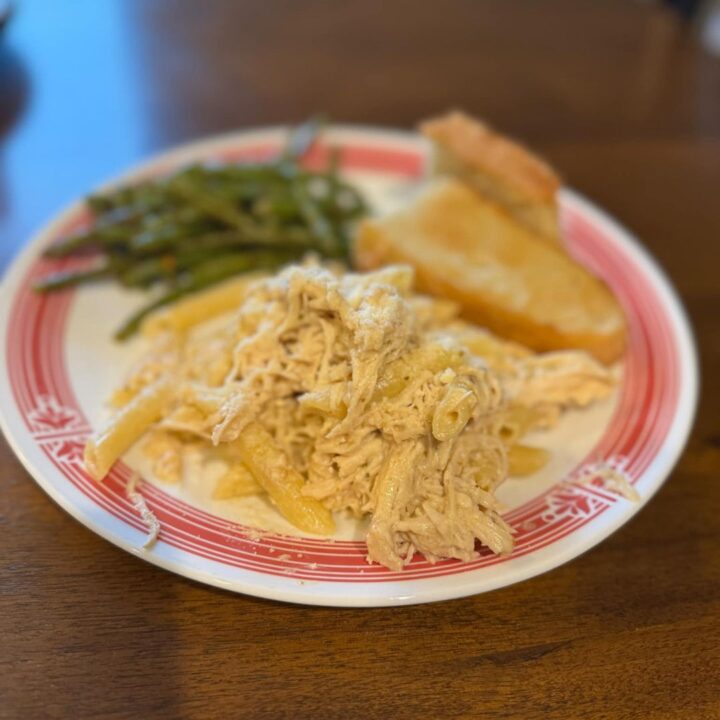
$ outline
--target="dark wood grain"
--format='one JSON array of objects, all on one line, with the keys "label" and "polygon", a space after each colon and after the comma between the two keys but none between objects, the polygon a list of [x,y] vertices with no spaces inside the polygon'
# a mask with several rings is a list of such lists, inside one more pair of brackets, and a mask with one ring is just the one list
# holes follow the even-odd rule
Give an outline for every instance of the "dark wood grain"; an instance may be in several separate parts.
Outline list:
[{"label": "dark wood grain", "polygon": [[702,403],[689,447],[668,483],[638,517],[590,553],[542,577],[482,596],[426,606],[358,611],[296,607],[219,592],[163,572],[111,546],[72,520],[43,494],[0,439],[0,718],[473,718],[720,719],[720,295],[718,238],[720,233],[720,64],[697,47],[695,32],[650,4],[629,2],[379,1],[357,3],[262,0],[52,3],[23,0],[3,39],[0,98],[0,257],[5,263],[57,207],[148,153],[197,136],[244,126],[293,121],[320,110],[338,120],[409,127],[425,114],[460,105],[536,145],[579,188],[624,221],[661,261],[685,299],[699,342],[703,374]]}]

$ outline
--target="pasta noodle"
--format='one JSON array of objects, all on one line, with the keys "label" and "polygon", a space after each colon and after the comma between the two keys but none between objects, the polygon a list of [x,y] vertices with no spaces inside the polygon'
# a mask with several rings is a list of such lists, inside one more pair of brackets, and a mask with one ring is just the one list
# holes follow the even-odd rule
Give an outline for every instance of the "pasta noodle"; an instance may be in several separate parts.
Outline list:
[{"label": "pasta noodle", "polygon": [[259,273],[253,273],[226,282],[203,293],[192,295],[179,301],[168,307],[154,313],[145,320],[141,327],[141,333],[147,337],[154,337],[168,331],[178,333],[187,331],[194,326],[212,318],[235,309],[241,302],[250,284],[255,280],[263,276]]},{"label": "pasta noodle", "polygon": [[549,451],[541,448],[517,444],[510,447],[508,451],[508,467],[510,475],[519,476],[524,476],[533,474],[545,466],[549,459]]},{"label": "pasta noodle", "polygon": [[271,435],[256,422],[246,425],[236,441],[243,461],[257,482],[268,494],[281,513],[285,517],[297,527],[307,532],[325,535],[332,534],[335,528],[331,513],[316,499],[303,495],[304,479],[292,466],[280,448],[276,446]]},{"label": "pasta noodle", "polygon": [[435,409],[432,421],[432,433],[437,441],[446,441],[458,436],[470,419],[478,400],[471,387],[461,383],[453,383],[448,388],[444,396]]},{"label": "pasta noodle", "polygon": [[257,482],[247,467],[241,462],[237,462],[232,465],[229,468],[218,481],[213,491],[212,499],[217,500],[223,500],[251,495],[260,494],[263,490],[262,486]]},{"label": "pasta noodle", "polygon": [[171,394],[171,382],[169,378],[163,378],[143,391],[122,409],[101,433],[89,440],[85,446],[84,457],[86,469],[95,480],[100,480],[106,476],[114,462],[136,442],[152,424],[161,418]]}]

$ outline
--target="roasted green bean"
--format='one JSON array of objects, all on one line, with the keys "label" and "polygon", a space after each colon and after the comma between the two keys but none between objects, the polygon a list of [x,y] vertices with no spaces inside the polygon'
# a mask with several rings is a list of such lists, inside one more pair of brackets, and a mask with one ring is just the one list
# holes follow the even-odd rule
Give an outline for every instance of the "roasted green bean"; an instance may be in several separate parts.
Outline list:
[{"label": "roasted green bean", "polygon": [[147,180],[87,197],[87,206],[94,218],[91,229],[59,240],[44,252],[50,259],[92,253],[102,259],[88,269],[54,273],[36,284],[37,291],[52,291],[101,278],[112,278],[128,287],[147,288],[160,284],[165,290],[124,324],[116,336],[122,339],[132,334],[145,316],[158,307],[230,276],[259,268],[274,268],[300,258],[309,251],[331,258],[347,259],[350,224],[366,212],[366,205],[358,191],[339,177],[340,152],[333,150],[326,170],[313,171],[303,168],[301,162],[324,125],[320,119],[312,119],[294,131],[275,161],[217,166],[191,165],[167,177]]}]

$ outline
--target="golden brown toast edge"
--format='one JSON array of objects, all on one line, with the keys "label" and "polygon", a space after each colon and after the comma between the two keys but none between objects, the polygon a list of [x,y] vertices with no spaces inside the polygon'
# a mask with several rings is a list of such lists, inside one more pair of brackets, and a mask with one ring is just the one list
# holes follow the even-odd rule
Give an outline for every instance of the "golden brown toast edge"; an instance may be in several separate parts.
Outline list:
[{"label": "golden brown toast edge", "polygon": [[[421,291],[458,302],[462,307],[464,317],[500,336],[515,341],[539,351],[547,351],[576,348],[586,350],[603,363],[610,364],[622,355],[625,345],[625,328],[623,324],[611,332],[584,332],[574,333],[562,332],[552,325],[539,323],[523,314],[478,300],[478,296],[466,291],[443,276],[435,265],[424,262],[420,255],[407,252],[405,243],[411,243],[410,238],[401,244],[393,241],[383,226],[383,220],[365,220],[360,225],[354,244],[354,260],[359,269],[366,270],[393,263],[406,263],[414,267],[416,272],[416,286]],[[502,209],[491,205],[489,209],[502,215],[506,222],[512,223],[516,221]],[[590,276],[607,291],[612,301],[617,302],[601,280]],[[558,252],[548,246],[547,252]],[[412,212],[411,208],[406,208],[401,212]],[[416,202],[421,203],[425,200],[421,198]]]},{"label": "golden brown toast edge", "polygon": [[452,111],[442,116],[424,121],[420,126],[421,133],[433,142],[434,150],[434,169],[437,174],[446,174],[457,177],[480,194],[500,204],[514,216],[519,222],[549,241],[560,244],[557,197],[561,182],[554,170],[543,160],[523,145],[494,131],[483,122],[458,111]]}]

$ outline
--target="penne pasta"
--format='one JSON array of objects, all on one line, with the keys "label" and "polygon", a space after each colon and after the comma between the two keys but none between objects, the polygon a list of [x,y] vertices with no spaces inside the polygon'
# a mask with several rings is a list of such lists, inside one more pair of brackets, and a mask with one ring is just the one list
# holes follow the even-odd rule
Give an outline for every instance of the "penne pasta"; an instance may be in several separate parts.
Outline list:
[{"label": "penne pasta", "polygon": [[541,448],[517,444],[510,447],[508,451],[508,467],[510,475],[521,476],[525,476],[530,475],[536,472],[546,465],[550,457],[549,451]]},{"label": "penne pasta", "polygon": [[432,420],[432,434],[439,441],[446,441],[458,435],[466,425],[478,403],[478,399],[474,392],[466,385],[462,383],[452,383],[448,388],[443,398],[438,404],[434,412]]},{"label": "penne pasta", "polygon": [[456,348],[450,349],[438,344],[434,344],[412,350],[406,355],[393,362],[389,363],[379,381],[373,399],[392,398],[400,394],[409,384],[412,378],[422,371],[428,371],[434,374],[448,368],[454,369],[459,367],[464,359],[462,351]]},{"label": "penne pasta", "polygon": [[260,494],[263,490],[247,467],[240,462],[236,462],[228,470],[218,481],[213,492],[212,498],[215,500],[224,500],[251,495]]},{"label": "penne pasta", "polygon": [[501,339],[482,329],[465,327],[460,336],[460,341],[472,354],[484,360],[489,367],[497,371],[513,371],[516,361],[532,356],[532,352],[523,346],[516,343]]},{"label": "penne pasta", "polygon": [[271,435],[258,423],[252,422],[245,427],[235,442],[244,463],[260,486],[267,492],[272,502],[286,519],[301,530],[321,535],[330,535],[335,531],[335,525],[331,513],[319,500],[303,495],[302,490],[305,482],[302,476],[294,469],[281,449],[277,447]]},{"label": "penne pasta", "polygon": [[529,407],[522,405],[514,405],[503,411],[500,429],[501,436],[505,442],[509,445],[513,444],[527,433],[539,428],[545,427],[553,418],[549,417],[548,412],[542,408]]},{"label": "penne pasta", "polygon": [[245,296],[248,286],[254,281],[263,277],[262,273],[251,273],[183,299],[170,306],[154,313],[145,320],[141,327],[142,334],[147,337],[154,337],[165,332],[181,333],[200,323],[232,310],[241,304]]},{"label": "penne pasta", "polygon": [[143,435],[150,425],[162,417],[172,392],[172,384],[169,379],[162,379],[145,389],[119,411],[110,424],[87,441],[84,452],[84,460],[87,471],[96,480],[103,480],[116,460],[124,453]]}]

